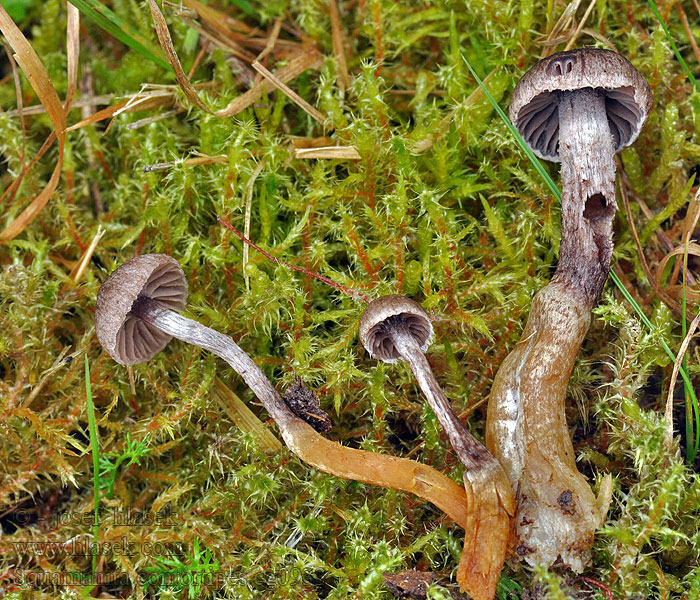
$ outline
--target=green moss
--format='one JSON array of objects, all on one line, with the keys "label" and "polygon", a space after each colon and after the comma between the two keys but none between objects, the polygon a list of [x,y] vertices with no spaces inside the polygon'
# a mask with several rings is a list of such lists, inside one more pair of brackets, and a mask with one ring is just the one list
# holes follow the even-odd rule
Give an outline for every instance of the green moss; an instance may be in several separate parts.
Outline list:
[{"label": "green moss", "polygon": [[[359,349],[356,333],[362,302],[251,251],[245,267],[242,243],[215,220],[220,216],[243,232],[247,199],[251,193],[250,238],[274,256],[373,297],[386,293],[408,293],[432,312],[437,338],[428,356],[451,401],[478,437],[483,436],[485,399],[499,364],[520,337],[533,294],[550,279],[559,245],[559,206],[467,71],[461,57],[465,55],[504,108],[517,79],[543,52],[542,42],[564,7],[532,2],[338,2],[351,83],[342,90],[326,2],[248,3],[240,0],[216,5],[264,34],[282,17],[281,39],[295,43],[297,28],[318,48],[325,60],[288,84],[333,123],[326,130],[283,94],[273,90],[233,118],[221,119],[193,108],[180,91],[173,96],[187,111],[134,128],[138,120],[168,111],[172,105],[118,116],[108,133],[102,124],[69,133],[61,182],[48,205],[20,237],[0,247],[0,392],[1,415],[0,566],[5,581],[31,593],[16,577],[17,569],[89,574],[91,559],[62,552],[46,558],[17,551],[15,541],[58,542],[90,534],[90,528],[72,522],[55,527],[58,518],[92,512],[92,478],[84,388],[79,353],[89,356],[103,458],[116,462],[137,441],[148,441],[139,465],[124,459],[114,471],[113,494],[101,496],[101,542],[127,540],[138,550],[132,555],[104,556],[100,569],[127,582],[101,592],[137,596],[142,587],[135,575],[217,564],[220,585],[195,591],[201,598],[390,598],[380,574],[410,568],[435,570],[446,587],[431,586],[429,598],[449,597],[464,534],[433,507],[414,497],[318,473],[285,451],[266,453],[255,435],[238,429],[215,390],[217,378],[252,407],[263,423],[269,419],[244,385],[220,360],[176,341],[147,364],[127,370],[115,364],[96,343],[93,319],[96,293],[108,272],[138,252],[165,252],[180,260],[190,283],[187,315],[233,336],[282,390],[298,375],[313,388],[336,426],[330,436],[349,446],[415,458],[461,481],[462,469],[405,365],[379,365]],[[680,316],[653,297],[625,216],[616,222],[616,268],[655,326],[654,333],[643,328],[611,286],[600,305],[570,386],[569,417],[582,467],[594,482],[607,472],[615,477],[614,503],[585,576],[609,586],[616,597],[699,597],[700,483],[694,470],[683,462],[685,438],[667,447],[663,414],[672,366],[657,340],[677,350],[681,340]],[[587,24],[628,55],[652,85],[656,106],[638,142],[621,156],[632,212],[652,272],[668,250],[658,242],[657,229],[678,245],[688,202],[696,190],[700,104],[646,2],[625,3],[598,0]],[[173,86],[174,76],[82,20],[81,69],[93,71],[95,93],[119,100],[149,84]],[[31,40],[62,98],[66,92],[65,5],[52,0],[29,12]],[[202,95],[210,106],[221,108],[245,91],[246,64],[211,46],[192,76],[195,83],[214,82]],[[559,570],[505,569],[498,598],[518,598],[524,590],[559,599],[586,587]],[[55,146],[35,165],[3,207],[3,226],[15,218],[48,181],[57,157]],[[361,160],[296,160],[288,137],[325,137],[358,150]],[[0,184],[5,192],[21,168],[23,135],[16,116],[0,116],[0,145],[6,165]],[[165,12],[180,60],[189,71],[200,49],[186,22],[167,4]],[[114,0],[109,8],[156,44],[148,5],[134,0]],[[35,156],[51,129],[46,115],[27,116],[25,162]],[[115,515],[133,509],[170,515],[169,526],[120,526]],[[68,276],[100,226],[104,234],[82,281],[76,287]],[[692,50],[675,9],[663,14],[692,69]],[[186,598],[195,592],[187,586],[160,585],[149,587],[148,598]],[[17,100],[11,77],[0,84],[0,101],[9,111]],[[198,167],[184,163],[195,152],[225,159]],[[35,584],[34,597],[57,597],[57,587]],[[678,391],[675,431],[684,435],[682,402]],[[145,551],[145,544],[166,544],[174,556]],[[23,76],[24,106],[39,102]],[[696,378],[699,369],[693,341],[687,369]],[[143,173],[145,165],[174,162],[167,170]],[[670,264],[660,280],[673,294]],[[267,65],[274,69],[284,61],[273,53]],[[583,33],[578,45],[598,44]],[[687,317],[698,311],[691,294]],[[638,199],[656,216],[647,220]],[[557,165],[544,165],[556,181]],[[74,109],[69,125],[82,118]]]}]

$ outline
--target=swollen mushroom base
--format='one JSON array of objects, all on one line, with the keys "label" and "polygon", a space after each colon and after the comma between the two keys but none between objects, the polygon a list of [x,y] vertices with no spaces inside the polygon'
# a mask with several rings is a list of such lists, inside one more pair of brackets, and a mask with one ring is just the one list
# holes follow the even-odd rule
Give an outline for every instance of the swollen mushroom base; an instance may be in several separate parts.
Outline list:
[{"label": "swollen mushroom base", "polygon": [[511,481],[518,484],[516,499],[517,507],[512,545],[515,554],[532,565],[550,565],[559,560],[577,572],[581,572],[589,560],[594,531],[603,523],[610,502],[612,481],[609,475],[604,480],[597,499],[585,477],[577,470],[575,455],[565,418],[564,406],[569,378],[579,349],[590,324],[590,308],[570,293],[564,284],[551,282],[535,296],[529,318],[521,339],[499,369],[492,388],[488,410],[486,444],[506,470]]}]

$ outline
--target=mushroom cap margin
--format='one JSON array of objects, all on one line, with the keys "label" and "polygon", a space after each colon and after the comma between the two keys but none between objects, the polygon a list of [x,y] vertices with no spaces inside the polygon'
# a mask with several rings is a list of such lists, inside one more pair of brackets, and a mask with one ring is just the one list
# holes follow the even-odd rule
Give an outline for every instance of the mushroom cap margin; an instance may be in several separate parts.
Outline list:
[{"label": "mushroom cap margin", "polygon": [[389,363],[394,363],[402,359],[387,334],[388,320],[393,317],[402,319],[414,337],[421,350],[425,352],[432,342],[434,331],[429,316],[422,306],[413,300],[399,295],[387,295],[376,299],[370,302],[361,316],[359,324],[359,335],[361,343],[373,358]]},{"label": "mushroom cap margin", "polygon": [[[514,89],[509,106],[509,118],[522,134],[522,130],[518,125],[519,113],[539,96],[564,91],[573,91],[584,88],[603,89],[607,91],[618,90],[625,93],[638,109],[639,117],[633,125],[631,133],[624,141],[617,146],[616,151],[628,146],[636,140],[652,108],[653,98],[649,84],[634,66],[623,56],[610,50],[593,48],[583,48],[556,53],[541,60],[525,73]],[[530,147],[537,156],[546,160],[559,161],[558,153],[543,154],[523,136]]]},{"label": "mushroom cap margin", "polygon": [[95,314],[95,327],[98,340],[102,346],[115,361],[123,365],[136,364],[147,361],[163,349],[172,338],[168,335],[130,313],[134,303],[141,294],[159,302],[169,309],[181,310],[185,307],[188,291],[186,277],[179,263],[171,257],[163,254],[147,254],[138,256],[126,262],[110,274],[98,291]]}]

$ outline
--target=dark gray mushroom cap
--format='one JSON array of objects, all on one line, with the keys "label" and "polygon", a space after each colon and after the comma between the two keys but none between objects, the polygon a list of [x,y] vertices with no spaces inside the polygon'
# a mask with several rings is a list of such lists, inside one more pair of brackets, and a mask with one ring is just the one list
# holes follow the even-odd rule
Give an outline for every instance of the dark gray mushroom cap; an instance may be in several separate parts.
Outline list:
[{"label": "dark gray mushroom cap", "polygon": [[362,344],[372,357],[390,363],[394,363],[401,359],[401,355],[397,351],[391,338],[391,330],[396,327],[397,323],[402,323],[412,335],[423,352],[429,347],[433,337],[433,328],[429,317],[425,310],[416,302],[408,298],[397,295],[387,295],[370,302],[361,317],[359,324],[359,336]]},{"label": "dark gray mushroom cap", "polygon": [[170,309],[181,310],[185,307],[188,291],[186,278],[178,262],[169,256],[160,254],[149,254],[135,257],[115,270],[102,285],[98,293],[95,314],[95,327],[99,342],[115,361],[123,365],[136,364],[147,361],[163,349],[171,337],[131,313],[132,307],[139,297],[145,297],[155,300]]},{"label": "dark gray mushroom cap", "polygon": [[649,84],[626,58],[610,50],[585,48],[557,53],[536,63],[521,79],[514,90],[509,109],[509,117],[535,154],[546,160],[559,161],[559,127],[558,100],[559,92],[588,88],[604,90],[608,121],[617,151],[631,144],[637,137],[652,107],[653,99]]}]

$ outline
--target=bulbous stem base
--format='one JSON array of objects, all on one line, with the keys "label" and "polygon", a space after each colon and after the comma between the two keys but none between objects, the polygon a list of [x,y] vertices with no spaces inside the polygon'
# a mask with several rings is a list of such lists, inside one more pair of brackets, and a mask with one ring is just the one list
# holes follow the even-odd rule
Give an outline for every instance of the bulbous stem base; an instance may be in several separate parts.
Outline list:
[{"label": "bulbous stem base", "polygon": [[603,522],[610,501],[611,479],[607,478],[597,499],[585,477],[577,470],[575,456],[565,417],[565,402],[568,383],[577,354],[591,321],[590,310],[564,283],[551,282],[535,296],[528,321],[521,339],[503,363],[494,381],[489,402],[486,435],[487,446],[506,470],[516,496],[515,529],[513,547],[516,554],[533,566],[550,565],[558,560],[580,573],[589,561],[594,532]]}]

